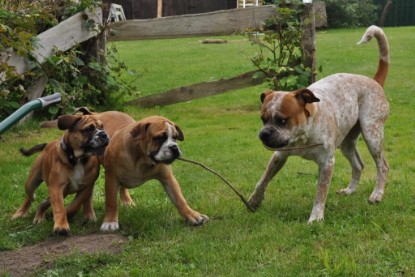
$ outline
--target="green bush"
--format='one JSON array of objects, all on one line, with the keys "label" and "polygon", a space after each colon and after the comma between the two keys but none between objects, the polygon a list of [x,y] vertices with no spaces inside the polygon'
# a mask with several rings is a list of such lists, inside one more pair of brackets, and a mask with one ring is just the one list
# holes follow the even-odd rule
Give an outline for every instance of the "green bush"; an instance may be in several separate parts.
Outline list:
[{"label": "green bush", "polygon": [[292,90],[308,86],[311,80],[311,69],[305,67],[302,63],[302,50],[301,46],[302,32],[302,24],[300,19],[302,11],[302,4],[298,1],[291,1],[294,5],[286,6],[283,4],[277,4],[277,12],[270,18],[265,21],[264,31],[260,35],[256,32],[250,32],[246,33],[251,43],[259,47],[259,52],[251,58],[252,63],[257,67],[259,71],[254,77],[265,76],[265,80],[268,82],[269,88],[279,90]]},{"label": "green bush", "polygon": [[[56,0],[34,1],[29,0],[13,1],[0,0],[0,54],[11,48],[19,55],[25,57],[30,61],[31,71],[19,75],[15,73],[14,68],[6,64],[5,59],[0,58],[0,71],[5,79],[0,85],[0,121],[28,101],[28,95],[27,88],[43,75],[49,79],[43,95],[59,92],[64,96],[62,102],[46,110],[48,117],[55,117],[60,114],[70,112],[76,107],[88,105],[94,107],[100,106],[110,108],[117,105],[117,100],[124,94],[131,94],[135,88],[122,82],[121,76],[127,72],[125,64],[119,60],[115,48],[108,49],[106,57],[107,63],[98,62],[97,58],[101,53],[90,54],[91,46],[95,44],[94,38],[65,52],[57,51],[42,64],[37,63],[31,56],[31,52],[39,46],[35,38],[39,34],[75,14],[88,8],[92,10],[101,5],[101,1],[93,0],[72,1]],[[85,16],[84,25],[102,34],[105,26],[93,26],[89,19]]]},{"label": "green bush", "polygon": [[328,27],[332,28],[345,27],[357,27],[361,26],[365,27],[376,23],[378,16],[379,6],[375,4],[373,0],[323,0],[326,4],[326,10],[328,23]]}]

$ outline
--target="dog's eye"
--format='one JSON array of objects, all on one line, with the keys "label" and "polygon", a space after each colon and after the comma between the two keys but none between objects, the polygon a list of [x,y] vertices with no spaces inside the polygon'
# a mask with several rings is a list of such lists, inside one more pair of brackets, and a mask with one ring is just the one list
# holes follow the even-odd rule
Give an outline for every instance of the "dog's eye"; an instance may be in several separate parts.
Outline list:
[{"label": "dog's eye", "polygon": [[262,123],[265,124],[267,121],[265,117],[261,116]]},{"label": "dog's eye", "polygon": [[275,119],[275,123],[278,125],[282,126],[286,125],[287,121],[286,119],[280,117],[276,117]]},{"label": "dog's eye", "polygon": [[96,128],[92,125],[90,125],[84,129],[83,130],[84,133],[90,133],[94,131],[95,129]]},{"label": "dog's eye", "polygon": [[167,141],[167,134],[164,134],[160,135],[154,138],[156,141],[160,142],[160,143],[165,141],[166,139]]}]

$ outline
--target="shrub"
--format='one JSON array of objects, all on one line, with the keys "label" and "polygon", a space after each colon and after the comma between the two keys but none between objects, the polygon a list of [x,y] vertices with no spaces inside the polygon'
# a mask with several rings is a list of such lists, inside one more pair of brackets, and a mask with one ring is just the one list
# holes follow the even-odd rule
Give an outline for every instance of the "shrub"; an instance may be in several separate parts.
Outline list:
[{"label": "shrub", "polygon": [[296,1],[296,5],[285,6],[285,4],[277,5],[277,11],[274,16],[266,20],[263,33],[251,32],[246,33],[251,43],[255,45],[259,46],[259,51],[255,56],[251,58],[252,63],[259,69],[259,73],[255,77],[259,75],[265,75],[265,79],[268,83],[271,89],[284,90],[292,90],[310,85],[311,69],[303,66],[301,58],[302,54],[301,42],[302,34],[302,26],[300,16],[302,12],[302,4]]},{"label": "shrub", "polygon": [[[85,106],[104,106],[108,108],[114,107],[121,96],[125,94],[132,94],[134,87],[122,82],[121,76],[128,71],[124,63],[119,60],[116,49],[112,46],[107,52],[107,63],[101,63],[92,55],[88,54],[95,41],[92,39],[64,52],[58,51],[46,60],[43,64],[39,64],[32,59],[29,53],[38,47],[35,37],[40,33],[56,25],[61,21],[87,8],[93,9],[100,5],[100,1],[93,0],[73,1],[56,0],[34,1],[29,0],[13,1],[0,0],[0,43],[0,54],[11,47],[18,55],[28,58],[31,63],[32,70],[18,76],[12,67],[8,66],[4,59],[0,59],[0,71],[5,74],[7,80],[0,84],[0,120],[14,111],[27,101],[28,94],[27,89],[35,80],[42,76],[48,76],[48,82],[45,89],[44,95],[60,92],[63,99],[61,103],[49,107],[46,111],[51,118],[63,113],[71,112],[74,107]],[[89,26],[102,33],[105,26]],[[89,19],[85,18],[85,27],[90,23]]]},{"label": "shrub", "polygon": [[380,8],[378,5],[374,4],[373,0],[323,0],[326,4],[326,12],[327,14],[328,26],[332,28],[343,27],[350,27],[369,26],[373,24],[377,21],[378,13]]}]

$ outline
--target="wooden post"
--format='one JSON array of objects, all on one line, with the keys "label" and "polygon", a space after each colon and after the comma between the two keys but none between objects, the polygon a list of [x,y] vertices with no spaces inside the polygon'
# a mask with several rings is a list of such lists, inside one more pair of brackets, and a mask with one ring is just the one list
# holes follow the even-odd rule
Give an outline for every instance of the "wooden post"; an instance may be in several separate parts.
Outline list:
[{"label": "wooden post", "polygon": [[159,18],[163,16],[163,0],[158,0],[157,9],[157,18]]},{"label": "wooden post", "polygon": [[392,0],[387,0],[387,1],[384,7],[379,20],[379,26],[382,27],[384,26],[387,15],[389,12],[392,6],[393,5]]},{"label": "wooden post", "polygon": [[[47,84],[48,80],[49,79],[45,76],[38,78],[27,90],[28,96],[28,102],[29,102],[42,96],[44,90]],[[21,124],[31,119],[33,115],[33,111],[29,113],[20,120],[18,124]]]},{"label": "wooden post", "polygon": [[314,8],[313,4],[305,4],[301,18],[303,30],[301,45],[302,49],[302,61],[304,66],[310,68],[311,70],[310,84],[316,82],[316,51],[315,46],[316,48],[315,31],[315,23]]}]

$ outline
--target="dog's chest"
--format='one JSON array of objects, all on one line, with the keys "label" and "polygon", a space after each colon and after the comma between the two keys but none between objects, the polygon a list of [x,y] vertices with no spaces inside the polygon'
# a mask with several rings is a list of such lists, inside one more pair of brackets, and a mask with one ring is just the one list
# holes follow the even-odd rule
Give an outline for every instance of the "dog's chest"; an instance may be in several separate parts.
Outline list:
[{"label": "dog's chest", "polygon": [[81,164],[77,164],[76,166],[75,164],[74,170],[72,176],[68,179],[70,179],[69,188],[69,193],[77,192],[77,191],[81,190],[86,187],[85,180],[85,170],[83,165]]}]

